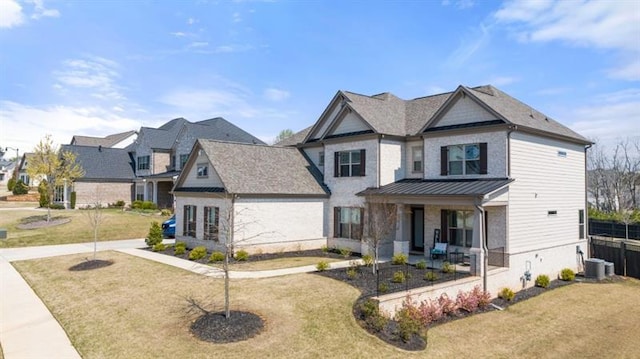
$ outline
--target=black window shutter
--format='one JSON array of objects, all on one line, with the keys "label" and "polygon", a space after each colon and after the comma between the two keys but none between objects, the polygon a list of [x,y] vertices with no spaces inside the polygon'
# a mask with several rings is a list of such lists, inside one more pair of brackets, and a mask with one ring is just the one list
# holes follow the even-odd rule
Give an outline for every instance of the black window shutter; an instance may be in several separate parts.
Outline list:
[{"label": "black window shutter", "polygon": [[480,154],[480,174],[486,174],[488,173],[487,168],[487,143],[481,143],[479,144]]},{"label": "black window shutter", "polygon": [[187,220],[188,212],[188,207],[189,206],[185,205],[183,211],[183,235],[187,235],[187,224],[188,218]]},{"label": "black window shutter", "polygon": [[334,207],[334,238],[339,238],[340,236],[340,224],[341,208],[339,207]]},{"label": "black window shutter", "polygon": [[334,155],[334,177],[340,177],[339,174],[339,160],[340,154],[339,152],[335,152]]},{"label": "black window shutter", "polygon": [[214,228],[215,238],[218,239],[219,233],[219,209],[218,207],[214,207],[215,214],[213,215],[215,216],[214,223]]},{"label": "black window shutter", "polygon": [[365,149],[361,149],[360,151],[360,155],[361,169],[360,174],[361,176],[365,176],[366,175],[365,171],[366,167],[366,151]]},{"label": "black window shutter", "polygon": [[448,229],[447,210],[441,210],[441,232],[440,241],[444,243],[448,243]]},{"label": "black window shutter", "polygon": [[444,176],[448,175],[448,149],[446,146],[442,146],[441,149],[441,175]]}]

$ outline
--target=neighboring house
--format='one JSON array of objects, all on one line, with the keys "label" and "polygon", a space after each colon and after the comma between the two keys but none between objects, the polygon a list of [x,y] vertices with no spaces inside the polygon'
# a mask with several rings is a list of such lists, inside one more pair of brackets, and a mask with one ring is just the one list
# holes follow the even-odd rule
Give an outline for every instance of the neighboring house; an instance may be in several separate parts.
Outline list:
[{"label": "neighboring house", "polygon": [[9,179],[13,176],[14,171],[16,167],[16,162],[18,161],[7,160],[0,158],[0,185],[6,190]]},{"label": "neighboring house", "polygon": [[[245,207],[261,214],[257,217],[265,228],[286,228],[304,223],[310,231],[321,231],[327,234],[327,244],[363,253],[369,250],[362,240],[368,238],[366,201],[388,203],[396,206],[397,218],[394,231],[382,242],[380,253],[384,256],[400,253],[422,254],[427,258],[436,241],[448,243],[448,252],[460,253],[469,263],[472,275],[485,275],[488,268],[503,268],[492,272],[491,291],[501,285],[514,287],[530,274],[534,280],[538,274],[556,275],[562,268],[580,269],[582,253],[587,253],[585,157],[590,141],[538,111],[491,86],[469,87],[459,86],[455,91],[405,101],[389,93],[367,96],[339,90],[313,126],[280,143],[299,149],[321,174],[330,194],[323,209],[307,207],[304,213],[314,221],[285,216],[268,218],[261,206],[266,202],[278,213],[271,193],[265,197],[259,189],[250,193],[264,201],[249,200]],[[242,200],[254,181],[278,184],[307,165],[291,163],[284,171],[254,172],[263,160],[273,165],[278,164],[264,154],[256,159],[250,155],[226,158],[227,149],[197,145],[189,160],[192,169],[179,178],[175,190],[180,204],[176,211],[183,231],[178,227],[179,238],[194,237],[203,243],[203,207],[225,207],[217,199],[222,188]],[[208,179],[197,178],[198,163],[212,166]],[[244,179],[242,191],[229,188],[226,177]],[[217,167],[232,163],[218,174]],[[314,224],[322,213],[322,225]],[[265,249],[256,243],[255,250]]]},{"label": "neighboring house", "polygon": [[71,191],[76,191],[76,208],[91,206],[99,203],[105,206],[121,200],[128,204],[132,201],[134,170],[133,160],[127,150],[119,148],[109,148],[98,146],[62,145],[61,150],[72,152],[76,155],[76,161],[84,170],[84,176],[61,188],[56,189],[53,202],[64,203],[68,209]]},{"label": "neighboring house", "polygon": [[170,192],[187,159],[196,140],[200,138],[231,142],[258,144],[263,144],[262,141],[220,117],[219,117],[193,123],[181,118],[172,120],[157,128],[142,127],[135,142],[127,148],[135,162],[135,179],[134,196],[135,200],[145,200],[152,201],[160,207],[173,208],[173,197]]},{"label": "neighboring house", "polygon": [[96,147],[100,146],[104,148],[125,148],[130,145],[136,140],[137,136],[137,131],[127,131],[125,132],[109,135],[105,137],[98,137],[84,136],[74,135],[70,143],[71,145],[86,146],[91,146]]},{"label": "neighboring house", "polygon": [[21,181],[30,187],[36,187],[39,185],[39,181],[36,179],[31,179],[27,171],[28,162],[34,155],[34,153],[24,153],[19,162],[18,166],[17,179]]},{"label": "neighboring house", "polygon": [[196,143],[173,190],[176,200],[176,239],[187,243],[190,248],[203,245],[212,250],[224,250],[226,235],[231,234],[236,248],[245,248],[250,251],[257,249],[271,251],[319,248],[326,243],[328,228],[325,219],[329,194],[322,184],[320,172],[295,148],[222,142],[200,139]]}]

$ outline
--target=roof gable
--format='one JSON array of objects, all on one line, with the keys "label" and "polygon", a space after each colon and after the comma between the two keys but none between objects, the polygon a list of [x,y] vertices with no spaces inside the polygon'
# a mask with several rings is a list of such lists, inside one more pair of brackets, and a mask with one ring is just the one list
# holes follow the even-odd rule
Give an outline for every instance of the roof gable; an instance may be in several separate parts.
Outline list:
[{"label": "roof gable", "polygon": [[[326,196],[327,192],[314,176],[312,172],[316,168],[306,160],[297,148],[289,147],[282,147],[234,143],[200,139],[195,146],[188,162],[193,165],[196,152],[201,149],[208,158],[219,177],[227,192],[236,194],[271,195],[295,195]],[[183,172],[177,186],[186,185]]]}]

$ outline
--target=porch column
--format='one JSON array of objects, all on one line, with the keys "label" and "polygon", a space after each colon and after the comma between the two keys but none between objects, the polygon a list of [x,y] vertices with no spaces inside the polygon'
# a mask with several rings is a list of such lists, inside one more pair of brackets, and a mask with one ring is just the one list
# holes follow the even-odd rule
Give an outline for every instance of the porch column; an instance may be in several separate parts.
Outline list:
[{"label": "porch column", "polygon": [[68,196],[68,190],[67,181],[65,178],[64,182],[63,193],[63,204],[65,209],[69,209],[68,203],[69,205]]},{"label": "porch column", "polygon": [[405,204],[397,204],[397,213],[396,230],[394,244],[394,254],[403,254],[408,255],[410,243],[409,244],[410,232],[409,213]]},{"label": "porch column", "polygon": [[152,201],[157,204],[157,200],[158,186],[158,182],[156,181],[152,181],[152,185],[153,189],[152,194],[153,194],[152,198],[153,197]]},{"label": "porch column", "polygon": [[470,270],[470,274],[476,276],[480,276],[484,275],[483,270],[484,257],[484,253],[482,249],[483,233],[484,232],[483,225],[484,221],[483,220],[482,212],[477,208],[475,208],[474,211],[473,233],[472,240],[472,246],[470,249],[471,262],[470,260],[471,267]]},{"label": "porch column", "polygon": [[146,179],[143,179],[143,201],[149,200],[148,199],[147,186]]}]

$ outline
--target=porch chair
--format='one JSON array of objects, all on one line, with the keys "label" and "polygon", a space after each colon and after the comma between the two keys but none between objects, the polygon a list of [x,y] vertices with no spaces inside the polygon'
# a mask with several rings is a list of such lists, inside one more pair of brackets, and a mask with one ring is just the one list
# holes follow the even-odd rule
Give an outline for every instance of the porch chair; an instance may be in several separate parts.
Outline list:
[{"label": "porch chair", "polygon": [[437,242],[439,243],[435,243],[434,247],[430,250],[431,258],[434,259],[438,256],[445,256],[446,258],[447,252],[447,243]]}]

